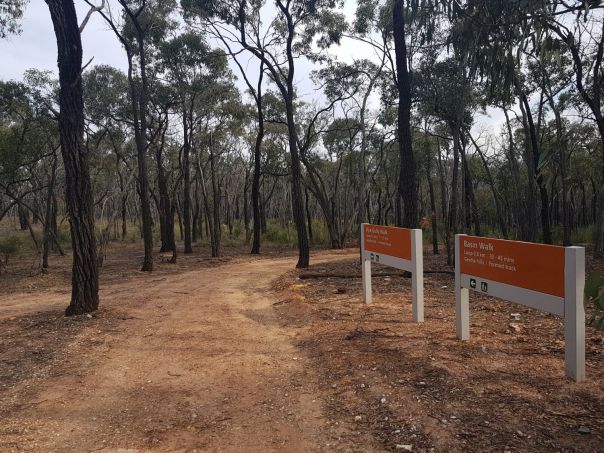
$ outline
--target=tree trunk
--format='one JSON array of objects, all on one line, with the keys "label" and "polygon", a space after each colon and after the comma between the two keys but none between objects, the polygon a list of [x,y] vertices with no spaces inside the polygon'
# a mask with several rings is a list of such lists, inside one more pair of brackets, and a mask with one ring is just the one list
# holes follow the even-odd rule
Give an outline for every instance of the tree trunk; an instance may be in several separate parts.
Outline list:
[{"label": "tree trunk", "polygon": [[172,205],[168,188],[168,182],[166,173],[163,164],[163,150],[159,148],[156,154],[156,161],[158,173],[158,182],[160,210],[160,224],[163,230],[161,240],[161,252],[175,252],[176,249],[173,218],[172,213]]},{"label": "tree trunk", "polygon": [[549,104],[553,111],[555,119],[557,144],[559,152],[559,164],[561,181],[562,197],[562,214],[563,236],[563,246],[571,246],[571,230],[568,194],[569,190],[568,185],[568,166],[569,162],[567,149],[563,129],[561,114],[555,103],[554,99],[548,95]]},{"label": "tree trunk", "polygon": [[263,68],[262,63],[260,73],[256,98],[258,121],[258,132],[256,138],[254,152],[254,167],[252,187],[252,200],[253,222],[253,238],[251,254],[260,254],[262,223],[260,205],[260,188],[261,166],[261,151],[264,134],[264,119],[261,87]]},{"label": "tree trunk", "polygon": [[401,226],[408,228],[416,228],[418,221],[418,206],[416,180],[416,164],[412,148],[411,123],[411,79],[408,68],[405,35],[404,0],[394,0],[393,13],[394,42],[396,58],[397,86],[399,94],[398,117],[398,142],[400,158],[399,193],[399,200],[401,204]]},{"label": "tree trunk", "polygon": [[543,237],[543,243],[548,244],[552,244],[551,229],[549,215],[549,202],[544,180],[543,176],[539,170],[539,165],[540,155],[537,134],[527,97],[522,91],[521,94],[521,108],[523,105],[523,114],[526,118],[526,122],[528,126],[528,132],[529,146],[532,153],[532,159],[527,163],[533,167],[531,172],[534,177],[538,187],[541,200],[541,218]]},{"label": "tree trunk", "polygon": [[524,220],[525,216],[523,212],[523,203],[519,195],[521,190],[520,183],[520,173],[516,156],[514,138],[508,112],[506,108],[503,108],[504,115],[506,120],[506,126],[509,140],[508,159],[510,166],[510,171],[512,175],[512,191],[514,198],[513,203],[514,211],[513,215],[517,222],[520,230],[520,237],[524,240],[529,240],[529,234],[526,223]]},{"label": "tree trunk", "polygon": [[42,261],[42,268],[46,270],[49,266],[48,259],[52,242],[50,236],[57,233],[52,231],[53,223],[53,217],[55,217],[53,201],[55,185],[56,181],[57,157],[54,153],[52,160],[51,169],[50,171],[48,187],[46,203],[46,211],[44,229],[44,231]]},{"label": "tree trunk", "polygon": [[[184,235],[184,254],[190,254],[193,252],[192,247],[191,222],[191,206],[190,183],[190,149],[192,128],[191,125],[191,111],[187,108],[186,103],[183,103],[183,139],[182,162],[183,184],[183,213]],[[191,101],[191,110],[193,107],[193,101]]]},{"label": "tree trunk", "polygon": [[216,177],[215,158],[212,139],[210,142],[210,166],[212,190],[213,217],[212,226],[213,227],[212,232],[213,240],[211,245],[212,247],[212,257],[221,257],[221,235],[220,204],[220,194]]},{"label": "tree trunk", "polygon": [[528,180],[527,203],[522,216],[519,220],[521,222],[526,221],[526,229],[527,233],[526,240],[532,242],[536,242],[538,229],[537,222],[537,207],[536,180],[535,167],[533,163],[533,158],[531,154],[531,140],[527,118],[527,112],[521,99],[519,103],[522,114],[522,117],[525,140],[525,154],[524,158],[527,168]]},{"label": "tree trunk", "polygon": [[23,231],[27,230],[28,218],[29,215],[26,209],[24,208],[19,204],[17,211],[18,212],[19,224],[20,230]]},{"label": "tree trunk", "polygon": [[468,231],[470,230],[473,223],[474,227],[474,235],[479,236],[481,235],[480,228],[480,221],[477,203],[476,202],[471,172],[468,163],[466,152],[466,142],[465,135],[460,132],[461,145],[461,152],[464,175],[464,191],[466,195],[466,213],[468,225]]},{"label": "tree trunk", "polygon": [[448,223],[447,198],[446,184],[445,177],[445,171],[443,167],[442,157],[440,147],[440,142],[438,142],[437,147],[438,165],[439,179],[440,183],[441,203],[441,213],[442,221],[444,225],[445,233],[444,235],[445,247],[447,254],[447,262],[450,263],[452,262],[450,238],[448,231],[449,228]]},{"label": "tree trunk", "polygon": [[431,172],[431,167],[430,163],[431,157],[429,157],[428,165],[426,165],[426,176],[428,184],[429,190],[430,201],[431,217],[432,241],[433,252],[434,256],[439,254],[438,239],[438,235],[437,214],[434,189]]},{"label": "tree trunk", "polygon": [[305,207],[307,219],[309,241],[312,243],[313,241],[312,218],[312,217],[310,209],[310,195],[308,189],[305,189]]},{"label": "tree trunk", "polygon": [[66,188],[66,199],[70,225],[73,255],[71,302],[65,312],[67,316],[81,314],[97,310],[99,304],[98,287],[97,249],[94,228],[94,204],[89,171],[88,154],[83,144],[84,126],[84,110],[81,79],[82,65],[82,47],[75,7],[72,0],[46,0],[49,8],[57,40],[60,90],[59,95],[60,112],[59,121],[59,130],[62,156],[64,161]]},{"label": "tree trunk", "polygon": [[458,190],[460,150],[460,132],[456,125],[452,126],[454,157],[451,190],[451,202],[449,210],[449,219],[447,231],[447,248],[448,246],[447,256],[449,265],[453,265],[453,237],[458,231],[457,213],[458,209],[458,198],[459,192]]},{"label": "tree trunk", "polygon": [[201,224],[199,220],[200,211],[199,194],[199,189],[198,174],[194,179],[194,183],[195,187],[194,192],[193,213],[192,222],[192,242],[195,243],[199,240],[201,234],[200,227]]},{"label": "tree trunk", "polygon": [[153,252],[152,217],[149,193],[149,184],[146,158],[147,154],[147,140],[146,136],[147,130],[147,98],[148,84],[146,74],[146,59],[143,32],[136,20],[134,24],[137,29],[137,34],[140,77],[140,84],[133,79],[133,66],[132,55],[129,50],[128,57],[129,62],[128,77],[131,89],[131,96],[133,111],[135,139],[137,154],[138,178],[138,188],[141,205],[141,229],[144,242],[144,257],[141,271],[151,272],[153,268]]},{"label": "tree trunk", "polygon": [[469,138],[477,151],[480,157],[486,172],[490,189],[492,193],[495,204],[498,221],[501,232],[504,239],[508,239],[508,235],[507,228],[503,214],[500,201],[492,174],[489,167],[485,157],[480,148],[475,141],[472,136],[468,133]]}]

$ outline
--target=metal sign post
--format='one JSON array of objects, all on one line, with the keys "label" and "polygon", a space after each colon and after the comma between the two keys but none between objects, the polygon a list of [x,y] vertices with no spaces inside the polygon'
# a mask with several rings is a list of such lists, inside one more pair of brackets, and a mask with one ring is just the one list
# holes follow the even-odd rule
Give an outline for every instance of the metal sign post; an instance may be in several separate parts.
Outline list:
[{"label": "metal sign post", "polygon": [[371,267],[372,262],[380,263],[394,268],[411,272],[412,300],[412,314],[414,322],[424,322],[424,290],[423,267],[423,245],[421,229],[408,229],[366,224],[361,224],[362,265],[363,295],[366,304],[372,304]]},{"label": "metal sign post", "polygon": [[585,315],[583,303],[583,294],[585,282],[585,249],[581,247],[560,247],[548,245],[456,235],[455,241],[455,276],[456,332],[459,339],[468,340],[470,335],[469,324],[469,290],[486,294],[562,317],[565,321],[565,357],[566,375],[578,382],[585,380]]}]

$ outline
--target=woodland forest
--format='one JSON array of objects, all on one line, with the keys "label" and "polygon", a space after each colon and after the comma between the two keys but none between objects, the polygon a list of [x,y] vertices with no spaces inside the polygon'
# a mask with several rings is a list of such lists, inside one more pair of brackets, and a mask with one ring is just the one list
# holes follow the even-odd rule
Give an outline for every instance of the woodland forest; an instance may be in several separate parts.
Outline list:
[{"label": "woodland forest", "polygon": [[[219,0],[86,0],[89,12],[78,19],[71,1],[47,0],[58,44],[58,74],[31,68],[18,80],[0,81],[0,220],[9,227],[0,239],[3,269],[20,247],[34,247],[40,271],[53,266],[53,256],[73,251],[73,292],[68,314],[84,313],[98,307],[98,277],[108,242],[139,241],[144,253],[141,270],[152,272],[158,252],[173,262],[203,240],[211,245],[211,256],[220,257],[225,244],[247,244],[252,254],[260,254],[265,243],[291,244],[299,251],[298,268],[308,267],[310,246],[339,249],[357,242],[361,222],[422,228],[434,254],[444,254],[452,265],[452,236],[461,232],[552,244],[588,244],[592,254],[601,255],[604,247],[604,123],[603,100],[604,18],[601,1],[513,0],[359,0],[344,13],[342,0],[223,1]],[[128,70],[82,61],[81,34],[92,14],[101,17],[122,48]],[[0,10],[0,37],[17,40],[26,0],[9,0]],[[365,50],[366,58],[338,58],[343,41]]]},{"label": "woodland forest", "polygon": [[603,452],[604,431],[604,0],[0,0],[0,452],[448,452]]}]

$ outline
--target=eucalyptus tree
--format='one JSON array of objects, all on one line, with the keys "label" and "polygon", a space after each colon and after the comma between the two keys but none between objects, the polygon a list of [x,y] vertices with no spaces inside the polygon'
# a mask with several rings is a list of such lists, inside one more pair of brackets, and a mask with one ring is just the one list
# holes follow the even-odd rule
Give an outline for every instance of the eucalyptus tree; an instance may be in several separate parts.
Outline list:
[{"label": "eucalyptus tree", "polygon": [[286,121],[288,129],[292,188],[292,211],[297,234],[299,256],[297,267],[306,268],[309,264],[309,250],[308,235],[305,221],[302,188],[302,171],[300,157],[300,138],[296,121],[295,102],[296,94],[295,85],[296,63],[301,58],[319,59],[322,55],[320,50],[339,40],[346,25],[343,15],[336,12],[336,7],[343,5],[341,0],[292,1],[276,0],[272,3],[274,7],[272,16],[262,17],[270,12],[259,2],[215,0],[181,0],[188,20],[199,19],[204,26],[211,26],[229,41],[237,44],[263,62],[284,101],[286,109]]},{"label": "eucalyptus tree", "polygon": [[161,243],[160,252],[172,252],[171,263],[176,264],[177,250],[174,229],[174,219],[176,211],[176,193],[182,179],[180,174],[178,158],[181,150],[173,151],[176,145],[174,137],[176,133],[171,130],[173,109],[178,109],[180,97],[177,89],[172,83],[156,81],[151,86],[149,101],[149,147],[155,161],[158,196],[152,190],[152,194],[157,206],[160,226],[160,239]]},{"label": "eucalyptus tree", "polygon": [[[237,142],[243,135],[243,126],[249,117],[249,111],[241,104],[240,93],[235,86],[233,80],[229,78],[223,78],[208,85],[204,91],[200,93],[195,113],[199,119],[195,145],[197,153],[196,157],[198,173],[201,179],[205,214],[210,231],[210,239],[213,258],[221,255],[222,222],[221,217],[221,202],[224,198],[223,189],[220,176],[221,170],[228,171],[219,164],[224,161],[228,155],[236,149]],[[207,179],[209,166],[209,181]]]},{"label": "eucalyptus tree", "polygon": [[[150,190],[146,158],[149,150],[148,129],[148,114],[150,87],[150,60],[174,23],[170,17],[175,5],[173,0],[164,1],[130,0],[117,0],[120,7],[120,14],[117,16],[113,14],[110,3],[99,12],[121,43],[126,53],[128,64],[128,79],[130,87],[130,96],[134,133],[137,152],[138,176],[137,184],[141,205],[142,226],[144,242],[144,257],[141,271],[153,271],[153,248],[152,217],[150,201]],[[90,0],[85,0],[89,5],[94,6]]]},{"label": "eucalyptus tree", "polygon": [[[418,204],[416,160],[413,150],[412,129],[412,89],[413,77],[412,58],[420,46],[434,40],[436,27],[436,2],[429,0],[394,0],[390,1],[370,0],[359,0],[353,29],[355,33],[352,37],[369,44],[381,54],[389,63],[391,79],[397,94],[397,118],[396,125],[399,153],[398,199],[396,204],[400,206],[397,223],[403,226],[414,228],[418,225]],[[374,37],[377,32],[379,39]],[[394,49],[394,58],[391,57]]]},{"label": "eucalyptus tree", "polygon": [[[441,2],[453,23],[451,41],[458,51],[466,55],[469,67],[489,80],[491,85],[511,87],[518,82],[517,74],[522,58],[524,49],[538,47],[555,37],[564,43],[563,47],[572,59],[575,85],[585,103],[589,108],[600,133],[602,158],[604,165],[604,116],[601,93],[604,79],[601,68],[604,55],[604,19],[600,11],[603,7],[602,0],[539,0],[533,1],[467,0],[463,2]],[[604,196],[600,196],[596,236],[596,252],[601,254],[604,248]],[[534,161],[538,162],[536,133],[531,123],[525,100],[521,104],[529,130],[528,138],[533,149]],[[542,201],[542,220],[545,238],[547,242],[547,204],[543,202],[547,195],[542,184],[538,180]],[[604,166],[600,180],[604,181]]]},{"label": "eucalyptus tree", "polygon": [[[322,135],[322,142],[326,151],[326,158],[314,157],[315,162],[309,170],[319,178],[320,185],[314,189],[313,193],[317,193],[316,198],[320,200],[325,199],[328,203],[327,223],[331,241],[331,248],[343,248],[350,233],[355,230],[353,226],[357,221],[357,217],[359,209],[366,210],[365,198],[359,199],[359,190],[354,190],[355,182],[360,164],[361,153],[359,152],[362,126],[357,118],[335,118]],[[361,180],[356,182],[357,185],[362,184]]]},{"label": "eucalyptus tree", "polygon": [[[316,72],[318,78],[322,83],[324,93],[328,99],[338,102],[339,106],[338,112],[347,120],[340,124],[345,125],[344,129],[350,131],[350,125],[355,124],[358,134],[358,147],[357,172],[357,211],[356,220],[359,225],[367,221],[367,210],[366,206],[368,183],[367,172],[368,160],[370,156],[369,143],[369,136],[377,126],[378,115],[371,115],[370,108],[371,97],[383,83],[385,78],[386,54],[382,52],[380,63],[376,64],[367,59],[357,60],[350,64],[336,62],[328,68],[324,68]],[[331,125],[329,129],[338,129],[339,125]]]},{"label": "eucalyptus tree", "polygon": [[[251,77],[249,77],[246,70],[239,60],[237,52],[233,51],[232,47],[226,39],[219,33],[215,33],[227,50],[230,57],[236,64],[248,88],[248,92],[253,98],[256,106],[257,122],[257,128],[256,137],[254,142],[253,159],[252,194],[253,236],[251,254],[260,254],[261,231],[260,190],[262,173],[262,145],[265,133],[265,120],[263,102],[263,85],[265,74],[265,65],[262,58],[259,63],[259,69],[256,82],[252,83]],[[246,214],[246,233],[248,227]],[[247,202],[245,208],[247,214]]]},{"label": "eucalyptus tree", "polygon": [[87,152],[83,144],[84,128],[84,110],[81,75],[82,71],[82,45],[75,7],[72,0],[46,0],[52,20],[57,41],[59,77],[60,88],[59,93],[59,132],[66,184],[66,200],[69,217],[73,257],[71,302],[66,311],[66,315],[76,315],[96,310],[99,304],[98,285],[97,249],[94,228],[94,207]]},{"label": "eucalyptus tree", "polygon": [[107,141],[112,151],[114,163],[112,170],[117,177],[119,198],[122,236],[123,240],[127,234],[127,205],[130,194],[129,180],[136,177],[135,164],[136,156],[131,153],[128,145],[130,138],[129,133],[133,125],[133,120],[130,105],[128,80],[126,75],[118,69],[108,65],[98,65],[83,74],[84,101],[86,117],[89,131],[106,134]]},{"label": "eucalyptus tree", "polygon": [[451,58],[441,61],[437,61],[432,57],[427,57],[415,78],[416,90],[420,109],[423,114],[443,122],[447,127],[452,138],[453,148],[453,164],[451,188],[451,201],[445,236],[448,261],[452,265],[453,254],[452,243],[453,235],[460,231],[458,216],[459,206],[459,167],[461,162],[464,177],[463,182],[465,198],[464,213],[467,214],[473,210],[471,204],[471,184],[467,168],[465,156],[465,145],[463,141],[464,132],[472,123],[472,116],[476,101],[472,85],[464,68],[457,59]]},{"label": "eucalyptus tree", "polygon": [[411,123],[411,108],[412,104],[411,93],[411,76],[409,71],[406,39],[405,32],[405,15],[404,0],[393,0],[393,17],[392,21],[394,44],[396,60],[396,85],[399,93],[398,106],[398,121],[397,125],[400,159],[399,192],[402,204],[402,211],[401,226],[409,228],[416,228],[418,221],[417,193],[416,182],[416,164],[412,146]]},{"label": "eucalyptus tree", "polygon": [[162,65],[178,99],[182,121],[183,143],[182,153],[183,199],[184,249],[185,253],[192,253],[191,220],[191,198],[190,161],[191,147],[194,140],[193,136],[201,117],[196,115],[196,106],[204,90],[215,89],[217,84],[232,77],[224,53],[216,49],[212,49],[197,33],[188,31],[165,42],[161,47],[161,59]]},{"label": "eucalyptus tree", "polygon": [[540,168],[553,158],[552,153],[558,154],[557,165],[560,173],[562,198],[562,212],[563,244],[567,246],[571,244],[571,234],[568,177],[570,169],[570,152],[564,126],[563,112],[571,106],[572,92],[568,89],[571,85],[572,69],[569,58],[559,52],[560,45],[553,40],[547,40],[537,54],[529,55],[528,74],[532,81],[540,90],[554,117],[556,146],[551,149],[541,149]]},{"label": "eucalyptus tree", "polygon": [[[56,194],[58,166],[57,155],[59,141],[56,117],[52,110],[56,104],[56,82],[48,73],[32,70],[25,73],[23,82],[0,82],[0,167],[0,190],[19,208],[20,220],[24,224],[22,228],[29,230],[32,239],[41,256],[41,266],[46,270],[49,266],[48,259],[51,246],[57,243],[57,248],[62,251],[57,242],[57,207]],[[32,223],[41,223],[43,227],[43,235],[41,247],[29,220],[31,213]],[[3,216],[9,211],[3,209]],[[46,190],[46,196],[41,195]]]}]

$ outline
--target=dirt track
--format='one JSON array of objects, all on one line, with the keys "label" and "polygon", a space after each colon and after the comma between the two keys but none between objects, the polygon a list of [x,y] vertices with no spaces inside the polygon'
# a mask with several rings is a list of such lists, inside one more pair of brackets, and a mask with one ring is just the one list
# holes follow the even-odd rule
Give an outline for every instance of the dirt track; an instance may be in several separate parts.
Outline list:
[{"label": "dirt track", "polygon": [[[103,286],[101,296],[104,309],[92,319],[84,318],[76,337],[68,340],[60,354],[66,357],[54,357],[39,376],[28,376],[7,390],[2,400],[7,406],[1,409],[0,450],[25,448],[41,451],[111,451],[122,448],[165,450],[234,451],[262,451],[277,450],[310,451],[329,449],[329,434],[325,430],[321,402],[312,369],[293,345],[291,336],[279,326],[268,293],[272,279],[293,267],[292,257],[242,262],[162,277],[151,275],[139,279],[134,286],[131,281]],[[53,308],[65,300],[64,293],[0,297],[0,318],[14,315],[16,308]]]},{"label": "dirt track", "polygon": [[[69,258],[57,262],[49,275],[28,277],[24,269],[0,280],[0,376],[0,451],[314,451],[413,451],[438,452],[467,451],[482,452],[601,451],[604,444],[604,335],[589,329],[587,341],[588,381],[578,385],[564,378],[561,320],[533,310],[483,297],[472,301],[472,338],[468,343],[455,340],[450,275],[431,274],[426,277],[426,323],[411,323],[408,278],[374,277],[375,304],[366,307],[360,300],[360,279],[323,278],[299,281],[292,255],[252,259],[243,251],[230,250],[221,260],[207,259],[207,250],[181,257],[177,266],[159,263],[154,274],[135,272],[139,252],[116,246],[102,276],[102,309],[91,317],[64,318],[63,310],[68,299]],[[359,273],[355,250],[319,253],[313,255],[310,272],[331,275]],[[426,256],[429,269],[444,269],[441,257]],[[510,313],[519,312],[518,331],[510,328]]]}]

